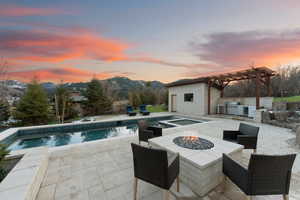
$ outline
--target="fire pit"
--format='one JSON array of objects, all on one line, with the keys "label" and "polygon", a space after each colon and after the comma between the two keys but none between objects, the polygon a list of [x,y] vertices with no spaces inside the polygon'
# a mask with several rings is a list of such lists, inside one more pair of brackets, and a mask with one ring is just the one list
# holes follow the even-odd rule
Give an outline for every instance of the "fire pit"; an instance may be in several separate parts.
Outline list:
[{"label": "fire pit", "polygon": [[208,140],[201,138],[197,136],[181,136],[174,138],[173,141],[175,144],[181,147],[190,149],[195,150],[205,150],[210,149],[214,147],[214,144]]}]

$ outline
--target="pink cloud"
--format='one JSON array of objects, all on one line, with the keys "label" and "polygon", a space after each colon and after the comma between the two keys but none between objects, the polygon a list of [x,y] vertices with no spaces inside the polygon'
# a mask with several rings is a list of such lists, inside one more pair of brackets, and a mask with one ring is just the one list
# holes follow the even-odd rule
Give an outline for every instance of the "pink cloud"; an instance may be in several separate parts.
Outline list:
[{"label": "pink cloud", "polygon": [[299,60],[300,56],[300,30],[291,31],[285,31],[281,32],[263,31],[232,32],[218,33],[212,34],[207,36],[207,42],[204,43],[192,42],[192,48],[196,55],[202,60],[211,62],[223,67],[230,67],[234,66],[245,67],[253,64],[257,66],[274,66],[279,64],[283,64]]},{"label": "pink cloud", "polygon": [[0,16],[11,17],[31,16],[45,16],[63,14],[69,14],[71,13],[58,8],[38,8],[22,6],[20,5],[9,4],[7,5],[0,5]]},{"label": "pink cloud", "polygon": [[99,79],[104,79],[109,78],[115,76],[126,76],[129,74],[116,71],[98,73],[87,70],[84,70],[72,67],[62,67],[58,68],[36,69],[31,70],[15,71],[11,71],[7,73],[7,77],[11,79],[16,79],[28,82],[34,78],[36,78],[42,81],[46,81],[61,82],[59,81],[74,82],[87,81],[95,77]]},{"label": "pink cloud", "polygon": [[72,29],[73,33],[67,32],[54,33],[49,31],[42,31],[24,30],[20,31],[16,30],[6,30],[0,31],[0,51],[14,60],[37,62],[61,62],[66,60],[79,59],[92,59],[106,61],[119,61],[127,58],[125,51],[130,47],[127,43],[112,39],[102,37],[88,31],[78,30]]}]

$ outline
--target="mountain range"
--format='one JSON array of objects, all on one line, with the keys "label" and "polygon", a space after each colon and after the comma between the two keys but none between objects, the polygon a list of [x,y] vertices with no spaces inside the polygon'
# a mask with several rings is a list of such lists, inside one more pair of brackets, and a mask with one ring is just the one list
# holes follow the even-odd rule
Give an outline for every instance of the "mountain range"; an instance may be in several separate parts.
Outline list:
[{"label": "mountain range", "polygon": [[[158,81],[152,81],[134,80],[124,77],[113,77],[113,78],[102,80],[100,80],[105,89],[112,91],[112,93],[120,99],[123,99],[128,97],[128,93],[132,91],[138,91],[143,89],[147,87],[149,87],[154,90],[165,90],[165,87],[163,83]],[[5,84],[9,89],[9,90],[14,91],[24,92],[27,86],[27,83],[15,80],[7,80],[6,79]],[[88,82],[80,82],[76,83],[63,83],[63,87],[65,87],[73,91],[84,91],[87,86]],[[43,86],[42,87],[46,90],[48,94],[52,94],[55,90],[58,85],[58,84],[50,82],[44,82],[40,84]]]}]

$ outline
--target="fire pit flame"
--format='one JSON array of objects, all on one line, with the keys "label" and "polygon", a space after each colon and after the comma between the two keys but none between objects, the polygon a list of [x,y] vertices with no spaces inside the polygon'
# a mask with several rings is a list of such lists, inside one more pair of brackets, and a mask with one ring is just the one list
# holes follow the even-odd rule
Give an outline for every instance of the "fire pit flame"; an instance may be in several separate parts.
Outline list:
[{"label": "fire pit flame", "polygon": [[184,135],[183,140],[190,141],[194,141],[198,140],[198,137],[196,136],[185,136]]}]

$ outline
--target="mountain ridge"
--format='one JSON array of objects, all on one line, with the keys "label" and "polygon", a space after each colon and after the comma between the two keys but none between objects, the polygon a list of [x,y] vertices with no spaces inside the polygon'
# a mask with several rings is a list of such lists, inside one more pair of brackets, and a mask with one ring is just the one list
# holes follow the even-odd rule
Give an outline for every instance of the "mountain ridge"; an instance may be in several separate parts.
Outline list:
[{"label": "mountain ridge", "polygon": [[[164,83],[155,80],[155,81],[133,80],[126,77],[113,77],[108,79],[102,80],[100,80],[105,90],[110,90],[113,95],[120,99],[128,98],[128,94],[129,92],[138,91],[146,88],[150,88],[153,90],[165,90],[165,88]],[[25,83],[21,81],[15,80],[6,80],[5,85],[9,88],[16,90],[20,90],[20,91],[24,92],[26,88],[28,83]],[[78,82],[72,83],[66,82],[68,83],[63,83],[62,86],[69,89],[73,91],[83,92],[87,86],[88,82]],[[58,84],[51,82],[41,82],[42,87],[46,90],[48,94],[52,94],[54,93],[56,88],[59,84]]]}]

